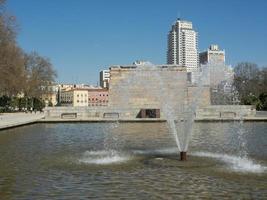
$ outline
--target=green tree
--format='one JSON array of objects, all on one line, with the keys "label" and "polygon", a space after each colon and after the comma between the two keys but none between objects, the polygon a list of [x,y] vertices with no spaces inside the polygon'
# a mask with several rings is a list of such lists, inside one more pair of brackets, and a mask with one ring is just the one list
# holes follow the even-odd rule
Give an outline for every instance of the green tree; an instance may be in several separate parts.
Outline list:
[{"label": "green tree", "polygon": [[260,109],[258,110],[265,110],[266,112],[267,108],[267,92],[263,93],[262,92],[259,96],[260,104]]},{"label": "green tree", "polygon": [[33,98],[33,109],[37,111],[42,111],[45,106],[45,102],[42,100],[38,98]]},{"label": "green tree", "polygon": [[19,111],[21,111],[27,108],[27,98],[25,97],[21,97],[23,98],[19,98],[19,105],[18,108],[19,106]]},{"label": "green tree", "polygon": [[15,97],[14,96],[11,100],[10,105],[13,111],[16,111],[19,107],[19,98]]},{"label": "green tree", "polygon": [[267,93],[267,67],[263,67],[260,72],[260,82],[261,92],[263,93]]}]

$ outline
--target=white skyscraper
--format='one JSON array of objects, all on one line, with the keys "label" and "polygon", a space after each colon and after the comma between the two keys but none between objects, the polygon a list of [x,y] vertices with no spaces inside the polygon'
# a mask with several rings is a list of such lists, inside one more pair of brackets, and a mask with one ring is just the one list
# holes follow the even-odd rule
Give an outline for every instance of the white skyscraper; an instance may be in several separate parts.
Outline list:
[{"label": "white skyscraper", "polygon": [[182,20],[178,18],[174,25],[173,23],[171,30],[168,35],[168,41],[167,60],[167,64],[174,64],[186,66],[188,72],[196,71],[198,68],[198,41],[197,32],[193,30],[192,22]]},{"label": "white skyscraper", "polygon": [[100,86],[103,88],[108,88],[109,86],[110,74],[110,70],[102,70],[100,73]]}]

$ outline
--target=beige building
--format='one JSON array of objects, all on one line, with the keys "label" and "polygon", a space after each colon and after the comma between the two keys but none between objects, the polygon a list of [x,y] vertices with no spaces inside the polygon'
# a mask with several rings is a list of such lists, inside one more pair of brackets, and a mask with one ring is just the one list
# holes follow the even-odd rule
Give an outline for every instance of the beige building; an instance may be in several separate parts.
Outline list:
[{"label": "beige building", "polygon": [[88,106],[88,90],[86,89],[80,89],[76,88],[78,89],[74,89],[63,91],[61,91],[60,100],[62,106],[71,106],[75,107]]},{"label": "beige building", "polygon": [[58,87],[59,89],[58,85],[54,84],[55,85],[51,85],[47,87],[47,91],[43,94],[42,93],[41,99],[45,102],[46,106],[56,106],[58,102]]},{"label": "beige building", "polygon": [[56,106],[58,102],[58,93],[56,92],[49,92],[47,93],[42,95],[41,99],[45,102],[46,106],[51,106],[49,105]]},{"label": "beige building", "polygon": [[220,50],[218,45],[210,45],[209,49],[206,51],[199,53],[199,56],[200,64],[210,64],[214,63],[219,64],[225,64],[225,50]]}]

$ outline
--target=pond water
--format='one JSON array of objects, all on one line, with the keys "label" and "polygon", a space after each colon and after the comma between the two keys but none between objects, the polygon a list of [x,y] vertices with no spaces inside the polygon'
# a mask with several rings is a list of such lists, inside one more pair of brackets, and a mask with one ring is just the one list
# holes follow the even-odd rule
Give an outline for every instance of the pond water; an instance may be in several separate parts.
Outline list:
[{"label": "pond water", "polygon": [[224,122],[208,123],[194,123],[192,138],[189,145],[188,156],[188,161],[184,162],[179,161],[178,153],[173,135],[169,133],[166,123],[73,123],[37,124],[6,130],[0,132],[0,199],[86,199],[90,198],[105,199],[176,199],[180,198],[245,199],[263,199],[267,197],[267,123],[261,122]]}]

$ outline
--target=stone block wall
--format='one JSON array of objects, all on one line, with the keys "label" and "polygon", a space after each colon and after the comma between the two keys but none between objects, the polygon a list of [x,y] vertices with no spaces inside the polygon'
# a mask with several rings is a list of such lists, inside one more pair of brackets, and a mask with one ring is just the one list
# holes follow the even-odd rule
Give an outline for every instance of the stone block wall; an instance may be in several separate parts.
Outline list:
[{"label": "stone block wall", "polygon": [[128,113],[134,117],[135,117],[141,109],[145,108],[165,110],[167,106],[168,108],[174,110],[179,110],[186,103],[187,97],[187,73],[184,67],[159,67],[155,66],[153,67],[149,67],[143,68],[136,67],[136,68],[127,67],[129,68],[123,68],[119,67],[110,69],[109,101],[109,107],[119,111],[122,109],[125,110],[135,110],[137,113]]},{"label": "stone block wall", "polygon": [[200,86],[200,87],[192,85],[189,85],[187,88],[187,92],[188,104],[196,103],[197,105],[197,107],[202,107],[209,106],[211,104],[210,88],[209,86]]},{"label": "stone block wall", "polygon": [[239,119],[243,117],[253,117],[256,115],[256,111],[254,107],[253,109],[253,106],[241,105],[210,105],[212,106],[207,106],[196,110],[196,119],[225,119],[223,118],[230,119]]}]

